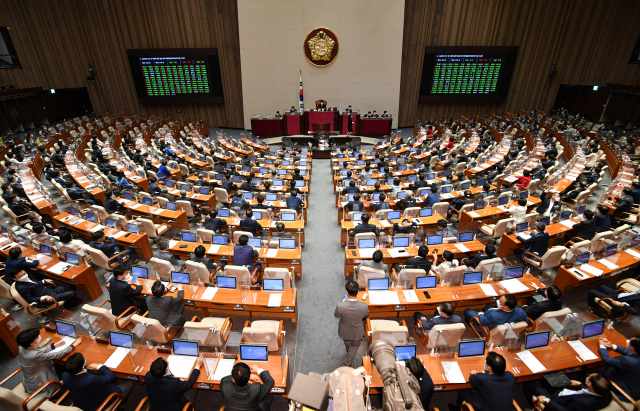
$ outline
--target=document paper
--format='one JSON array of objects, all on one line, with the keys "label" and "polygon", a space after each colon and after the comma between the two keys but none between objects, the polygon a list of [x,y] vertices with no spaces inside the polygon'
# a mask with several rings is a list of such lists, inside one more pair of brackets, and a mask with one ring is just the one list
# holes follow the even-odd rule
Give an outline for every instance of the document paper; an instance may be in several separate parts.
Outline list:
[{"label": "document paper", "polygon": [[596,261],[604,265],[608,268],[612,270],[618,269],[620,267],[618,266],[612,262],[604,258]]},{"label": "document paper", "polygon": [[169,369],[172,374],[176,377],[181,378],[188,378],[198,357],[170,355],[167,360]]},{"label": "document paper", "polygon": [[217,366],[215,373],[212,380],[220,380],[224,377],[230,375],[235,362],[235,359],[220,359]]},{"label": "document paper", "polygon": [[66,271],[67,269],[72,267],[72,266],[64,262],[60,262],[49,268],[49,271],[55,274],[59,275]]},{"label": "document paper", "polygon": [[451,362],[442,362],[442,365],[446,373],[447,380],[451,383],[467,383],[457,361],[453,361]]},{"label": "document paper", "polygon": [[370,304],[378,305],[395,304],[400,304],[398,295],[396,291],[369,291],[369,298]]},{"label": "document paper", "polygon": [[593,275],[598,276],[602,275],[603,273],[603,271],[588,264],[584,264],[580,266],[580,268],[581,270]]},{"label": "document paper", "polygon": [[113,370],[113,369],[117,368],[127,355],[129,353],[129,349],[122,347],[118,347],[111,355],[107,361],[103,364],[108,367]]},{"label": "document paper", "polygon": [[517,355],[533,373],[537,373],[545,371],[546,369],[534,355],[528,350],[520,352]]},{"label": "document paper", "polygon": [[523,284],[520,280],[516,278],[517,279],[512,279],[500,281],[500,285],[504,288],[510,293],[524,292],[525,291],[530,290],[528,289],[530,288]]},{"label": "document paper", "polygon": [[200,298],[204,300],[212,300],[218,290],[218,288],[216,287],[207,287],[205,291]]},{"label": "document paper", "polygon": [[419,299],[415,291],[416,290],[403,290],[404,298],[406,302],[419,302]]},{"label": "document paper", "polygon": [[216,244],[212,245],[211,245],[208,251],[210,253],[214,254],[218,252],[220,248],[220,245]]},{"label": "document paper", "polygon": [[280,307],[281,305],[282,294],[280,293],[271,293],[269,296],[268,307]]},{"label": "document paper", "polygon": [[583,360],[587,361],[594,360],[598,359],[598,356],[593,353],[589,348],[584,345],[582,341],[578,340],[573,341],[568,341],[568,343],[578,354]]},{"label": "document paper", "polygon": [[487,296],[495,296],[499,295],[497,293],[491,284],[479,284],[482,290],[485,294]]},{"label": "document paper", "polygon": [[460,243],[456,243],[455,246],[459,251],[464,252],[468,252],[471,250],[464,245],[465,244]]},{"label": "document paper", "polygon": [[271,258],[273,258],[277,257],[278,251],[278,249],[269,249],[267,252],[266,257]]},{"label": "document paper", "polygon": [[633,257],[640,258],[640,253],[637,252],[637,251],[630,249],[626,249],[625,252],[633,256]]},{"label": "document paper", "polygon": [[115,240],[116,239],[123,236],[127,234],[127,232],[125,231],[121,231],[117,233],[112,236]]}]

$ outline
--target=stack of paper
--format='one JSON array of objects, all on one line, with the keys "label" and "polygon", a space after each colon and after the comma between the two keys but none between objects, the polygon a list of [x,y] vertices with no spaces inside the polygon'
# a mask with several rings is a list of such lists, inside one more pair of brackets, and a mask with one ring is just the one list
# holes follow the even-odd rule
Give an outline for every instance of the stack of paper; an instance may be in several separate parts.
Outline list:
[{"label": "stack of paper", "polygon": [[518,352],[517,355],[524,363],[533,373],[537,373],[545,371],[547,369],[542,364],[529,350],[525,350],[527,351]]},{"label": "stack of paper", "polygon": [[129,349],[122,347],[118,347],[111,355],[108,360],[104,363],[108,368],[113,369],[117,368],[127,355],[129,353]]},{"label": "stack of paper", "polygon": [[57,352],[63,350],[75,341],[75,338],[74,338],[66,336],[61,338],[62,339],[60,340],[64,342],[64,345],[59,347],[57,347],[51,352]]},{"label": "stack of paper", "polygon": [[153,215],[158,215],[165,211],[163,208],[159,208],[157,209],[151,213],[155,214]]},{"label": "stack of paper", "polygon": [[499,295],[497,293],[491,284],[479,284],[482,290],[485,294],[487,296],[495,296]]},{"label": "stack of paper", "polygon": [[575,268],[568,269],[568,271],[576,275],[578,278],[583,279],[589,278],[589,276],[574,267]]},{"label": "stack of paper", "polygon": [[380,220],[380,224],[385,227],[389,227],[392,225],[386,220]]},{"label": "stack of paper", "polygon": [[280,307],[281,305],[282,294],[280,293],[271,293],[269,296],[268,307]]},{"label": "stack of paper", "polygon": [[172,248],[176,246],[179,242],[180,241],[170,240],[169,243],[169,248]]},{"label": "stack of paper", "polygon": [[614,270],[619,268],[619,266],[618,266],[612,262],[604,258],[596,261],[604,265],[611,270]]},{"label": "stack of paper", "polygon": [[455,246],[459,251],[464,252],[468,252],[471,250],[463,244],[461,243],[456,243]]},{"label": "stack of paper", "polygon": [[73,266],[63,262],[59,262],[47,270],[51,272],[59,275],[71,268]]},{"label": "stack of paper", "polygon": [[136,203],[136,204],[129,206],[131,209],[136,209],[144,205],[140,203]]},{"label": "stack of paper", "polygon": [[127,232],[125,231],[121,231],[117,233],[112,236],[115,240],[116,239],[123,236],[127,234]]},{"label": "stack of paper", "polygon": [[220,248],[220,245],[216,244],[212,244],[214,245],[211,245],[208,251],[208,253],[212,253],[213,254],[218,252]]},{"label": "stack of paper", "polygon": [[519,237],[523,239],[524,240],[529,240],[531,237],[531,235],[523,233],[521,233],[517,235]]},{"label": "stack of paper", "polygon": [[200,298],[204,300],[212,300],[218,290],[218,288],[216,287],[207,287],[205,291]]},{"label": "stack of paper", "polygon": [[219,361],[212,380],[220,381],[223,377],[230,375],[233,367],[235,363],[235,359],[221,359]]},{"label": "stack of paper", "polygon": [[455,361],[450,362],[442,362],[443,369],[445,370],[445,375],[447,379],[450,383],[467,383],[463,375],[458,363]]},{"label": "stack of paper", "polygon": [[388,249],[388,252],[390,256],[394,258],[403,257],[408,257],[409,255],[405,249],[406,248],[397,247],[399,248],[394,248]]},{"label": "stack of paper", "polygon": [[568,343],[578,354],[583,360],[587,361],[594,360],[598,359],[598,356],[593,353],[589,348],[584,345],[582,341],[578,340],[568,341]]},{"label": "stack of paper", "polygon": [[559,223],[569,228],[573,228],[574,225],[578,223],[571,221],[573,220],[564,220]]},{"label": "stack of paper", "polygon": [[398,295],[396,291],[369,291],[369,298],[370,304],[379,305],[383,305],[400,304]]},{"label": "stack of paper", "polygon": [[167,360],[169,369],[172,374],[176,377],[181,378],[188,378],[198,357],[170,355]]},{"label": "stack of paper", "polygon": [[367,258],[371,258],[373,254],[376,250],[375,248],[362,248],[357,250],[360,257]]},{"label": "stack of paper", "polygon": [[500,281],[500,285],[504,288],[510,293],[514,293],[523,292],[529,290],[529,287],[525,285],[518,279],[508,279],[510,280],[506,280]]},{"label": "stack of paper", "polygon": [[480,214],[479,214],[474,211],[471,211],[467,213],[472,217],[476,218],[480,217]]},{"label": "stack of paper", "polygon": [[595,276],[599,276],[603,274],[603,271],[588,264],[584,264],[580,266],[580,268],[581,270],[586,272]]},{"label": "stack of paper", "polygon": [[266,257],[269,258],[273,258],[277,257],[278,251],[278,249],[269,249],[267,252]]},{"label": "stack of paper", "polygon": [[413,290],[403,290],[403,291],[405,302],[419,302],[419,300],[415,290],[411,289]]}]

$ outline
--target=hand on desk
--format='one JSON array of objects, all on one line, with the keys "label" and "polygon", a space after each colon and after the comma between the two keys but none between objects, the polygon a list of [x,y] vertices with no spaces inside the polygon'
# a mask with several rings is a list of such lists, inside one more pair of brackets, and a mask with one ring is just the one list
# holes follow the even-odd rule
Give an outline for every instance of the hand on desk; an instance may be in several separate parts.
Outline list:
[{"label": "hand on desk", "polygon": [[607,338],[603,337],[599,338],[599,345],[604,347],[608,349],[612,348],[612,344],[611,343]]},{"label": "hand on desk", "polygon": [[43,282],[46,284],[51,284],[49,285],[55,286],[56,285],[54,281],[50,279],[45,279]]},{"label": "hand on desk", "polygon": [[479,372],[478,371],[474,370],[471,370],[470,375],[475,375]]},{"label": "hand on desk", "polygon": [[198,357],[194,364],[194,368],[200,369],[202,367],[203,363],[202,357]]},{"label": "hand on desk", "polygon": [[87,364],[87,370],[92,371],[98,370],[101,366],[102,365],[97,363]]},{"label": "hand on desk", "polygon": [[75,348],[80,345],[83,341],[83,339],[81,338],[77,338],[71,345]]}]

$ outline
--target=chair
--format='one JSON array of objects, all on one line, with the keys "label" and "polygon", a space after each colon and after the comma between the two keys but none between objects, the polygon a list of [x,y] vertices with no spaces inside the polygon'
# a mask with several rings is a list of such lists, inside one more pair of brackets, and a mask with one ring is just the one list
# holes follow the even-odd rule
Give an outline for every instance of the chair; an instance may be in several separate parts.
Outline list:
[{"label": "chair", "polygon": [[623,292],[636,292],[639,288],[640,290],[640,280],[639,282],[637,278],[628,278],[620,280],[616,283],[617,288]]},{"label": "chair", "polygon": [[[11,307],[11,310],[16,311],[20,310],[22,308],[20,304],[16,302],[14,298],[11,293],[11,287],[2,279],[0,279],[0,297],[3,298],[14,301],[15,305]],[[4,267],[2,267],[2,270],[4,270]]]},{"label": "chair", "polygon": [[269,267],[264,269],[263,278],[270,278],[283,279],[284,288],[292,288],[292,274],[288,269],[284,268],[279,268]]},{"label": "chair", "polygon": [[196,230],[197,238],[200,240],[197,240],[203,242],[207,243],[211,243],[212,239],[212,236],[216,234],[213,230],[203,229],[205,228],[200,228]]},{"label": "chair", "polygon": [[463,335],[466,330],[466,326],[462,323],[450,324],[439,324],[434,326],[427,332],[423,329],[421,321],[415,321],[415,327],[417,331],[423,331],[415,334],[427,348],[435,348],[443,345],[438,342],[439,334],[447,333],[446,344],[450,342],[462,340]]},{"label": "chair", "polygon": [[[50,306],[42,308],[37,308],[37,306],[31,306],[19,293],[16,288],[16,284],[15,282],[10,286],[10,291],[12,298],[23,307],[24,311],[27,316],[35,316],[40,314],[45,315],[44,313],[55,309],[63,305],[64,305],[64,301],[54,301]],[[40,322],[46,322],[41,319]]]},{"label": "chair", "polygon": [[171,271],[173,271],[173,265],[168,261],[167,261],[153,257],[150,260],[152,267],[153,272],[156,274],[157,278],[160,278],[161,280],[170,281]]},{"label": "chair", "polygon": [[375,239],[376,237],[375,233],[359,233],[354,236],[354,243],[357,247],[359,239]]},{"label": "chair", "polygon": [[228,193],[222,188],[217,187],[215,188],[214,189],[215,196],[216,198],[216,202],[219,203],[225,207],[229,207],[229,200]]},{"label": "chair", "polygon": [[[397,275],[396,283],[400,284],[401,280],[402,282],[409,281],[409,287],[415,287],[417,282],[416,278],[419,277],[428,275],[424,269],[417,269],[403,268]],[[395,277],[395,270],[392,269],[392,271]]]},{"label": "chair", "polygon": [[166,210],[166,205],[168,201],[166,198],[158,196],[159,197],[155,197],[155,201],[158,203],[158,207],[161,208],[165,208]]},{"label": "chair", "polygon": [[418,217],[421,207],[408,207],[404,210],[403,215],[403,217],[406,218],[414,218]]},{"label": "chair", "polygon": [[502,259],[498,257],[497,258],[482,260],[477,266],[474,271],[482,271],[482,276],[483,280],[486,280],[490,273],[495,272],[494,270],[493,272],[493,265],[498,264],[502,264]]},{"label": "chair", "polygon": [[[110,300],[105,300],[97,306],[93,306],[89,304],[84,304],[81,309],[88,314],[104,318],[114,323],[115,327],[119,330],[123,330],[131,321],[131,317],[135,314],[139,314],[139,310],[135,306],[131,306],[120,315],[118,316],[113,315],[111,309],[102,308],[103,304],[110,303]],[[132,309],[134,310],[131,314],[125,315]]]},{"label": "chair", "polygon": [[613,236],[613,231],[604,231],[606,232],[597,233],[593,238],[589,247],[589,251],[593,253],[597,251],[601,246],[601,241],[611,239]]},{"label": "chair", "polygon": [[204,284],[212,284],[211,275],[205,264],[197,262],[190,261],[186,261],[185,266],[186,270],[190,273],[190,280],[192,283],[196,283],[200,282]]},{"label": "chair", "polygon": [[[25,390],[22,382],[18,383],[12,390],[1,386],[18,374],[23,368],[18,368],[0,382],[0,408],[4,411],[27,411],[39,409],[46,411],[60,411],[64,410],[71,411],[82,411],[76,407],[66,407],[57,405],[67,397],[68,392],[62,395],[55,403],[48,400],[59,393],[63,387],[62,383],[57,381],[52,380],[47,382],[39,388],[32,394],[28,394]],[[43,391],[51,386],[57,387],[50,397],[37,397]]]},{"label": "chair", "polygon": [[[110,271],[117,266],[123,263],[125,263],[129,260],[129,256],[121,252],[116,254],[110,258],[107,258],[103,251],[94,248],[89,246],[90,245],[85,245],[84,250],[88,253],[91,258],[91,263],[98,266]],[[116,261],[119,257],[123,258],[123,262]]]},{"label": "chair", "polygon": [[387,218],[387,213],[394,211],[396,211],[397,210],[387,209],[382,209],[375,212],[375,219],[382,220],[386,220]]},{"label": "chair", "polygon": [[464,172],[466,168],[467,163],[465,162],[461,162],[457,164],[455,170],[455,174],[458,174]]},{"label": "chair", "polygon": [[23,214],[18,216],[15,214],[13,212],[8,206],[4,205],[2,207],[5,212],[9,217],[10,220],[13,224],[20,225],[19,218],[22,217],[27,217],[28,213]]},{"label": "chair", "polygon": [[190,218],[195,216],[195,214],[191,205],[188,201],[181,200],[177,200],[179,201],[176,201],[177,208],[183,211],[185,211],[187,217]]},{"label": "chair", "polygon": [[456,219],[460,219],[460,217],[464,211],[469,212],[473,211],[474,204],[472,203],[467,203],[469,204],[465,204],[459,209],[461,210],[457,210],[453,207],[451,207],[447,210],[452,214],[452,216],[458,218]]},{"label": "chair", "polygon": [[278,351],[282,344],[284,335],[284,325],[283,320],[276,321],[272,320],[259,320],[251,322],[247,320],[242,331],[242,342],[253,344],[266,344],[269,352],[273,352]]},{"label": "chair", "polygon": [[499,220],[496,224],[482,225],[480,229],[482,232],[490,236],[495,239],[501,238],[503,234],[507,231],[510,226],[513,225],[514,220],[511,218],[507,218],[505,219]]},{"label": "chair", "polygon": [[366,288],[368,285],[368,279],[381,279],[386,277],[385,271],[378,269],[363,266],[359,269],[356,277],[358,284],[359,288]]},{"label": "chair", "polygon": [[410,335],[405,320],[400,320],[400,322],[389,320],[372,320],[368,317],[366,320],[366,326],[367,338],[370,343],[381,339],[386,340],[395,345],[406,344],[408,343]]},{"label": "chair", "polygon": [[[533,327],[534,327],[532,331],[538,331],[540,324],[541,326],[544,320],[549,318],[562,317],[566,316],[567,314],[571,314],[571,309],[567,307],[560,310],[545,312],[533,322]],[[546,325],[544,328],[548,328]]]},{"label": "chair", "polygon": [[233,232],[233,240],[234,244],[238,244],[238,243],[240,236],[245,235],[246,235],[251,238],[253,237],[253,234],[249,232],[238,230]]},{"label": "chair", "polygon": [[[484,338],[487,346],[492,344],[495,346],[501,346],[510,327],[513,332],[516,339],[520,336],[521,333],[525,331],[530,324],[528,321],[522,321],[510,324],[503,324],[495,326],[490,329],[480,324],[480,321],[478,317],[474,317],[470,319],[469,323],[476,334],[478,338]],[[484,337],[479,333],[473,322],[477,323],[477,327],[483,331],[485,335]]]},{"label": "chair", "polygon": [[[254,284],[257,280],[258,276],[258,268],[255,268],[253,273],[250,273],[248,267],[242,266],[236,266],[227,264],[224,268],[225,273],[226,271],[226,276],[231,276],[241,280],[250,276],[250,284]],[[214,271],[214,274],[218,272],[219,268]]]},{"label": "chair", "polygon": [[531,180],[527,187],[527,190],[529,194],[529,196],[533,196],[535,195],[540,183],[540,180],[538,179],[533,179],[535,180]]},{"label": "chair", "polygon": [[[184,329],[184,337],[193,340],[200,340],[200,345],[211,347],[223,347],[226,343],[230,333],[233,323],[231,318],[207,317],[201,319],[197,316],[194,316],[191,320],[186,322],[183,327]],[[209,332],[213,331],[213,338],[208,338],[204,341],[197,337],[198,336],[202,335],[202,331],[207,331],[207,337],[209,337]]]},{"label": "chair", "polygon": [[164,327],[158,320],[146,317],[147,313],[142,316],[137,314],[132,315],[131,319],[132,323],[136,325],[141,324],[145,326],[149,334],[148,334],[152,340],[160,344],[165,344],[172,340],[178,333],[179,329],[172,333],[172,329],[176,329],[178,327]]},{"label": "chair", "polygon": [[433,205],[432,210],[432,214],[433,216],[438,215],[444,218],[446,218],[448,209],[449,209],[449,203],[447,202],[438,202]]},{"label": "chair", "polygon": [[565,246],[554,246],[549,248],[542,257],[540,257],[530,252],[525,253],[523,256],[523,260],[527,263],[531,265],[541,271],[542,271],[559,266],[562,262],[562,258],[568,250]]},{"label": "chair", "polygon": [[611,238],[614,239],[621,237],[621,235],[630,229],[631,229],[631,226],[627,224],[624,224],[619,227],[613,230],[613,234],[612,234]]},{"label": "chair", "polygon": [[136,221],[140,223],[140,227],[142,232],[146,234],[150,238],[156,238],[160,236],[164,233],[169,230],[168,226],[164,224],[156,224],[151,220],[143,218],[138,218]]}]

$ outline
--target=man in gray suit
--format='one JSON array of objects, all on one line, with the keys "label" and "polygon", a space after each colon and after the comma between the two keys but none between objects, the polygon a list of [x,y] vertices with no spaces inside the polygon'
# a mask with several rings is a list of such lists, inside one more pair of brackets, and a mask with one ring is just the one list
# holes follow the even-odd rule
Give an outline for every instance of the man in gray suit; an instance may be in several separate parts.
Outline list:
[{"label": "man in gray suit", "polygon": [[349,281],[346,285],[347,299],[337,305],[334,316],[339,319],[339,335],[344,341],[347,353],[347,355],[343,363],[344,366],[351,366],[362,340],[365,336],[365,328],[363,322],[368,316],[369,311],[366,303],[357,300],[358,290],[358,283],[354,281]]},{"label": "man in gray suit", "polygon": [[372,256],[372,260],[362,260],[361,264],[355,268],[357,274],[362,267],[367,267],[376,269],[384,271],[386,278],[389,278],[389,270],[387,265],[382,262],[383,258],[383,254],[381,250],[376,250]]},{"label": "man in gray suit", "polygon": [[182,302],[184,294],[184,290],[179,290],[176,298],[169,296],[164,296],[165,292],[165,287],[161,281],[155,281],[152,287],[152,296],[148,296],[146,300],[148,311],[148,317],[158,320],[164,327],[182,327],[186,321],[182,314],[186,305]]},{"label": "man in gray suit", "polygon": [[[20,332],[17,338],[17,342],[19,346],[19,360],[23,373],[23,385],[26,392],[30,395],[47,382],[51,380],[60,381],[55,369],[52,360],[65,357],[79,345],[83,342],[81,338],[76,339],[73,343],[62,349],[55,350],[64,345],[64,341],[49,344],[41,348],[36,347],[42,340],[39,329],[35,328],[31,328]],[[49,397],[57,387],[51,386],[39,393],[38,397]]]}]

